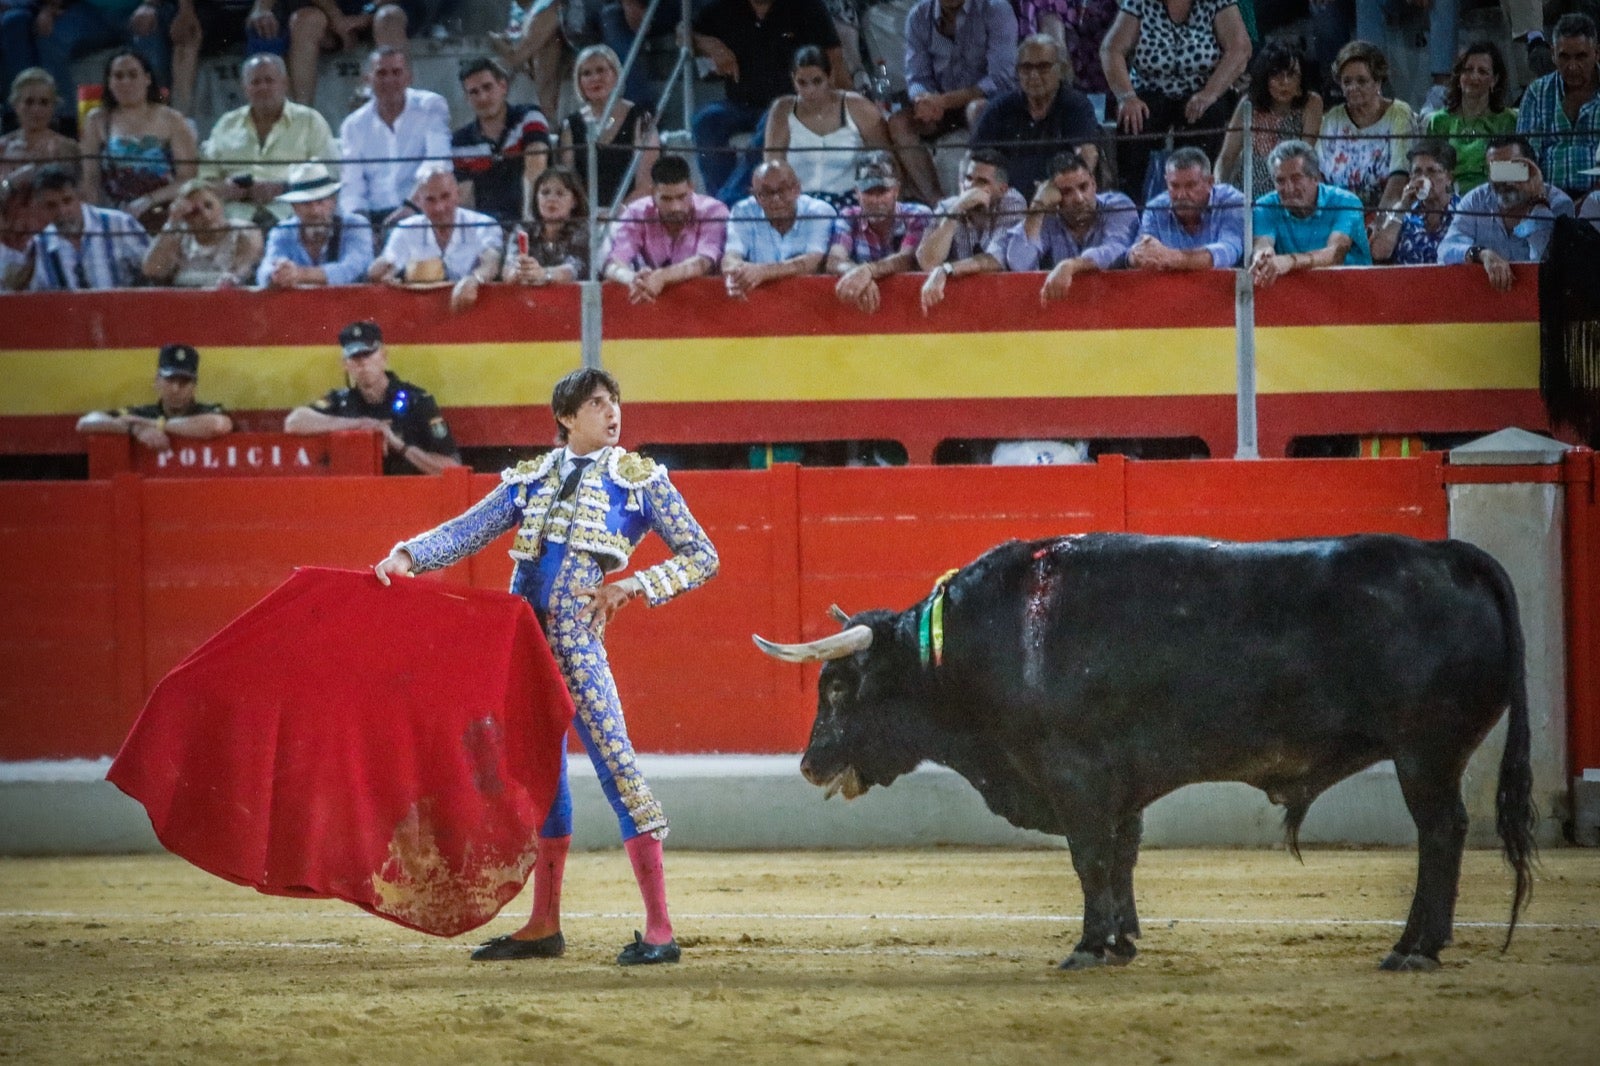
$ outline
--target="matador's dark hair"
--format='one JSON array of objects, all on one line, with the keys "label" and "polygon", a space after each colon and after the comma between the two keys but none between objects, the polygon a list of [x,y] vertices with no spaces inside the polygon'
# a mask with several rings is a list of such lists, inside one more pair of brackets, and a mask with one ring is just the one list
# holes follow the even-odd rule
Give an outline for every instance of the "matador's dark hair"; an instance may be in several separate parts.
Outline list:
[{"label": "matador's dark hair", "polygon": [[600,368],[582,368],[566,375],[555,384],[550,404],[556,420],[557,438],[563,445],[568,439],[567,429],[560,422],[560,418],[574,416],[581,406],[594,392],[597,387],[604,386],[616,403],[621,401],[620,386],[612,375]]}]

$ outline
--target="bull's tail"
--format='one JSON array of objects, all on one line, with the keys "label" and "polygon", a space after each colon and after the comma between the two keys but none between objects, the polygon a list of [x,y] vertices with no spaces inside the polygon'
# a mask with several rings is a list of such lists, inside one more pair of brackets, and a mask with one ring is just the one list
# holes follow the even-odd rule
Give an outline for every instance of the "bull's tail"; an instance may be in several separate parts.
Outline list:
[{"label": "bull's tail", "polygon": [[1531,737],[1526,682],[1525,648],[1514,592],[1504,571],[1496,565],[1493,582],[1507,636],[1510,673],[1507,697],[1507,732],[1499,773],[1496,798],[1496,822],[1504,857],[1514,872],[1515,886],[1509,923],[1502,951],[1508,950],[1522,908],[1531,897],[1533,886],[1532,864],[1537,853],[1533,835],[1537,814],[1532,798]]}]

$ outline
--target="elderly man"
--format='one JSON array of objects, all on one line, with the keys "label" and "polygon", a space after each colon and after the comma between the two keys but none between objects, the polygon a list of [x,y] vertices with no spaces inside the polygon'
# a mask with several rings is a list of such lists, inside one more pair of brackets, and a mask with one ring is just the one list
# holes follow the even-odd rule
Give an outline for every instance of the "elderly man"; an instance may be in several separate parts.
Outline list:
[{"label": "elderly man", "polygon": [[[838,32],[823,0],[713,0],[693,18],[692,39],[695,50],[711,62],[716,74],[724,78],[725,99],[701,106],[692,119],[692,131],[707,192],[728,204],[743,196],[746,178],[763,145],[766,114],[775,98],[794,91],[788,69],[798,47],[813,44],[826,52],[836,88],[850,88]],[[733,135],[749,131],[752,135],[750,147],[742,156],[727,149]]]},{"label": "elderly man", "polygon": [[1555,71],[1534,81],[1527,89],[1517,111],[1516,132],[1524,135],[1537,153],[1532,157],[1547,184],[1559,187],[1575,199],[1587,191],[1590,184],[1582,172],[1600,147],[1600,54],[1595,21],[1580,13],[1571,13],[1560,17],[1553,30]]},{"label": "elderly man", "polygon": [[1281,141],[1267,157],[1276,190],[1259,197],[1254,207],[1254,245],[1250,270],[1257,286],[1270,287],[1280,277],[1296,270],[1343,265],[1372,265],[1372,260],[1365,227],[1363,204],[1353,192],[1322,183],[1317,150],[1301,140]]},{"label": "elderly man", "polygon": [[623,210],[614,229],[611,252],[603,271],[605,277],[628,287],[630,303],[652,303],[669,286],[716,271],[725,250],[728,208],[717,199],[695,193],[687,160],[677,156],[662,156],[651,166],[652,196],[634,201]]},{"label": "elderly man", "polygon": [[287,184],[278,199],[293,212],[294,218],[277,224],[268,234],[265,253],[257,272],[257,283],[263,287],[276,288],[353,284],[364,280],[373,258],[370,224],[360,215],[339,213],[337,203],[339,183],[322,163],[299,163],[289,169]]},{"label": "elderly man", "polygon": [[1112,269],[1127,255],[1138,227],[1138,211],[1130,198],[1118,191],[1099,193],[1091,165],[1077,152],[1065,152],[1050,161],[1051,177],[1038,187],[1025,222],[1006,233],[1000,245],[1007,270],[1030,271],[1050,267],[1040,294],[1041,305],[1066,296],[1076,274]]},{"label": "elderly man", "polygon": [[878,278],[913,269],[916,265],[916,251],[932,218],[932,211],[920,204],[899,202],[899,186],[892,158],[885,153],[872,153],[858,165],[856,183],[860,203],[843,208],[826,264],[826,272],[839,276],[835,288],[837,299],[868,313],[875,312],[880,304]]},{"label": "elderly man", "polygon": [[1127,255],[1129,266],[1147,270],[1188,270],[1231,269],[1239,265],[1243,255],[1245,202],[1243,194],[1232,186],[1213,182],[1211,163],[1204,151],[1191,145],[1175,149],[1164,165],[1165,192],[1151,199],[1140,222],[1140,234]]},{"label": "elderly man", "polygon": [[288,45],[286,5],[276,0],[177,0],[177,8],[170,27],[172,54],[171,106],[187,116],[192,113],[200,58],[203,50],[208,54],[217,54],[243,40],[245,55],[282,54]]},{"label": "elderly man", "polygon": [[454,167],[464,204],[499,220],[505,226],[513,226],[522,218],[535,216],[530,194],[535,180],[549,164],[551,127],[544,113],[535,105],[508,105],[509,75],[496,61],[482,57],[469,63],[459,75],[463,91],[474,113],[474,120],[454,131],[451,138]]},{"label": "elderly man", "polygon": [[1045,180],[1050,159],[1064,150],[1075,150],[1097,169],[1102,128],[1092,105],[1086,95],[1062,79],[1062,67],[1065,56],[1062,44],[1049,34],[1027,36],[1018,48],[1015,69],[1019,86],[990,101],[973,132],[972,143],[999,150],[1005,159],[1012,185],[1025,197],[1031,197],[1040,183]]},{"label": "elderly man", "polygon": [[406,53],[398,47],[378,48],[369,58],[373,98],[346,118],[340,127],[340,143],[344,161],[340,206],[344,211],[365,214],[374,225],[391,223],[419,209],[405,200],[424,165],[450,159],[449,110],[444,98],[435,92],[411,88],[412,73]]},{"label": "elderly man", "polygon": [[1027,202],[1009,183],[1007,170],[999,153],[992,149],[980,149],[970,153],[962,169],[961,192],[939,203],[935,210],[936,223],[928,229],[916,252],[917,265],[927,274],[919,299],[924,316],[944,298],[947,278],[1000,271],[1005,265],[992,248],[1026,210]]},{"label": "elderly man", "polygon": [[199,354],[191,345],[170,344],[160,348],[155,383],[157,403],[86,414],[77,422],[77,432],[87,434],[121,434],[130,436],[143,446],[157,452],[170,451],[173,437],[195,440],[211,439],[232,432],[232,420],[221,405],[200,403],[196,400]]},{"label": "elderly man", "polygon": [[35,266],[30,283],[31,290],[95,290],[134,287],[143,280],[143,261],[151,240],[137,220],[122,211],[91,206],[80,199],[76,167],[58,163],[40,168],[34,183],[34,205],[36,217],[49,223],[34,239],[31,252]]},{"label": "elderly man", "polygon": [[451,298],[452,311],[462,311],[476,302],[479,285],[497,277],[503,246],[503,231],[493,217],[459,207],[459,190],[453,172],[436,163],[435,169],[424,171],[412,196],[422,214],[402,219],[392,230],[382,254],[375,258],[368,271],[369,279],[380,282],[397,281],[412,284],[455,282]]},{"label": "elderly man", "polygon": [[1486,154],[1490,181],[1464,195],[1439,246],[1438,262],[1449,265],[1470,262],[1481,264],[1492,287],[1503,293],[1514,286],[1513,262],[1539,262],[1544,258],[1558,216],[1574,216],[1573,201],[1559,188],[1544,181],[1530,145],[1523,138],[1502,136],[1491,139]]},{"label": "elderly man", "polygon": [[269,215],[274,222],[288,217],[289,207],[277,198],[284,190],[286,172],[292,164],[309,160],[335,161],[339,155],[328,123],[318,111],[287,100],[288,80],[284,61],[275,54],[259,53],[245,60],[239,75],[248,104],[220,116],[202,147],[201,176],[212,180],[225,202],[228,218],[261,222],[260,215]]},{"label": "elderly man", "polygon": [[919,0],[907,14],[905,25],[905,68],[909,107],[895,111],[888,120],[889,132],[912,192],[925,203],[935,203],[942,193],[931,155],[923,143],[959,129],[975,127],[987,101],[1016,87],[1013,67],[1017,52],[1017,21],[1008,0]]},{"label": "elderly man", "polygon": [[722,268],[729,296],[743,298],[761,285],[780,278],[816,273],[827,252],[837,216],[831,205],[802,193],[798,177],[787,162],[773,161],[760,164],[751,183],[751,196],[737,203],[731,211]]},{"label": "elderly man", "polygon": [[434,398],[426,390],[402,380],[389,370],[382,332],[374,321],[362,321],[349,324],[338,335],[348,387],[334,389],[312,404],[295,408],[286,418],[284,428],[286,433],[307,435],[362,429],[381,429],[385,440],[384,473],[435,473],[461,464],[455,442]]}]

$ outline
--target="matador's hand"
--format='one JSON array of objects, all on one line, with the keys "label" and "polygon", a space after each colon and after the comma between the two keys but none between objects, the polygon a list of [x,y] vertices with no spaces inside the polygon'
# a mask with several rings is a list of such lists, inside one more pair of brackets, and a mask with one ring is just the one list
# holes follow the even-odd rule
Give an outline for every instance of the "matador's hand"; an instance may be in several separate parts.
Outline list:
[{"label": "matador's hand", "polygon": [[397,547],[390,555],[374,566],[373,570],[378,581],[385,586],[389,586],[391,576],[399,576],[414,577],[414,562],[410,554],[406,549]]},{"label": "matador's hand", "polygon": [[573,595],[586,602],[576,615],[579,621],[590,626],[596,632],[603,632],[617,611],[631,599],[642,591],[636,582],[629,579],[613,583],[579,590]]}]

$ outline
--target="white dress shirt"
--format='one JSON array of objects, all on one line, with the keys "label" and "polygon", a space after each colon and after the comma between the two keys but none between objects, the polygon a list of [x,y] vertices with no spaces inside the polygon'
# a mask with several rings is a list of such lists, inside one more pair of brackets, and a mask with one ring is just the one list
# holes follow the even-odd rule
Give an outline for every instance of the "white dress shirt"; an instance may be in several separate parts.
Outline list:
[{"label": "white dress shirt", "polygon": [[427,259],[443,259],[446,280],[458,281],[478,265],[484,251],[493,250],[498,254],[503,246],[504,233],[498,222],[488,215],[458,207],[448,244],[441,249],[431,222],[423,214],[406,217],[393,227],[381,257],[389,262],[403,275],[411,264]]},{"label": "white dress shirt", "polygon": [[371,100],[346,118],[340,128],[340,143],[343,165],[339,207],[346,212],[371,212],[392,210],[408,198],[415,184],[417,170],[427,161],[441,161],[448,166],[451,156],[448,106],[442,96],[428,90],[406,89],[406,105],[391,127],[378,116],[376,102]]}]

